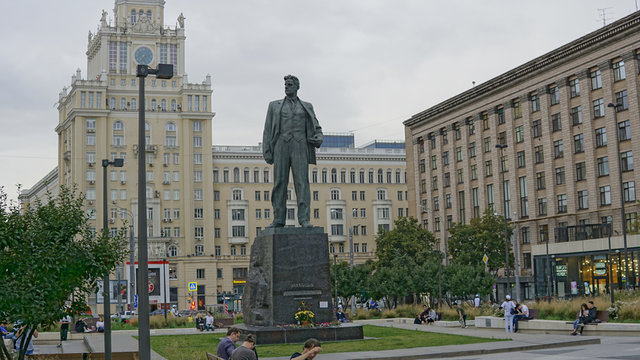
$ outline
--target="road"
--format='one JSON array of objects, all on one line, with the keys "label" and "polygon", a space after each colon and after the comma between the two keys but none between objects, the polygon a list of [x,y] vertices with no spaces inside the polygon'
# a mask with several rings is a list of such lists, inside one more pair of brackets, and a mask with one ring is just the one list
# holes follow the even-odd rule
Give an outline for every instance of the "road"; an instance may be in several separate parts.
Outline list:
[{"label": "road", "polygon": [[600,345],[588,345],[581,347],[572,347],[552,349],[502,353],[498,354],[479,355],[457,358],[468,360],[574,360],[597,359],[620,360],[640,360],[640,338],[636,337],[616,337],[602,336]]}]

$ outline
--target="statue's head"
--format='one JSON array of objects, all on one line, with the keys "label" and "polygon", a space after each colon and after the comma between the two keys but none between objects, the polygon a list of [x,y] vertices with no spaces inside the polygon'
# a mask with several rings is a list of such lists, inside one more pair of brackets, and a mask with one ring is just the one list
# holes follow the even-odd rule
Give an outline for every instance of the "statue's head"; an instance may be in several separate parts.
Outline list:
[{"label": "statue's head", "polygon": [[284,77],[285,85],[285,94],[288,96],[295,96],[300,87],[299,80],[296,76],[291,75],[287,75]]}]

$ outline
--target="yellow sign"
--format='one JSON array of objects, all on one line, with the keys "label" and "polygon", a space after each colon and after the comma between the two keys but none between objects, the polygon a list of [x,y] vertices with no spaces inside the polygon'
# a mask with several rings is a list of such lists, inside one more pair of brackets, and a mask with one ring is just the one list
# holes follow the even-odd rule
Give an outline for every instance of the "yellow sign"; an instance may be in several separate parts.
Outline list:
[{"label": "yellow sign", "polygon": [[233,283],[236,284],[245,284],[246,282],[246,280],[233,280]]},{"label": "yellow sign", "polygon": [[486,265],[488,261],[488,257],[485,253],[482,259],[485,264]]}]

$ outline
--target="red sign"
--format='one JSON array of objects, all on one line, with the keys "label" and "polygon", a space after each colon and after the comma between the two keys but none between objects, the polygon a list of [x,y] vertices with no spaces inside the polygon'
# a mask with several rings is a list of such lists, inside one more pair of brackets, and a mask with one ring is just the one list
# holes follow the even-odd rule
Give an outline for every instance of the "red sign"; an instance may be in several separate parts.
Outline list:
[{"label": "red sign", "polygon": [[154,288],[154,286],[152,282],[150,281],[148,282],[149,288],[149,293],[153,292]]}]

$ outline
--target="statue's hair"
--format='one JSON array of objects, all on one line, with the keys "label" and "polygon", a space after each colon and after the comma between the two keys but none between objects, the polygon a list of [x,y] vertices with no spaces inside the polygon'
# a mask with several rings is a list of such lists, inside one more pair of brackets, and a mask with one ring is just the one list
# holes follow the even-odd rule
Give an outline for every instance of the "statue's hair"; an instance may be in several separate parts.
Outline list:
[{"label": "statue's hair", "polygon": [[285,76],[284,75],[284,80],[292,80],[297,87],[300,88],[300,84],[299,79],[295,76],[290,74]]}]

